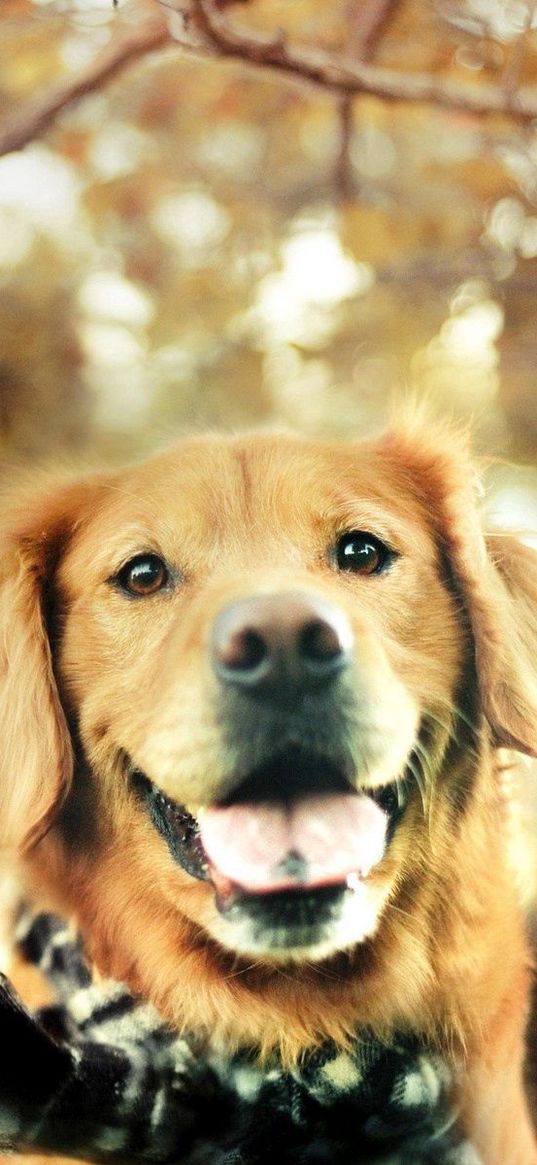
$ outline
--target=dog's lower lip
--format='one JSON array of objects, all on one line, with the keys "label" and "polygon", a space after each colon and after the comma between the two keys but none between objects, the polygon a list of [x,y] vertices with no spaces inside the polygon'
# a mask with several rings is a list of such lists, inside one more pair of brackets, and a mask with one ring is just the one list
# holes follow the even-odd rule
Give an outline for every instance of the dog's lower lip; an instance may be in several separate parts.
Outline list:
[{"label": "dog's lower lip", "polygon": [[247,904],[259,903],[271,906],[284,898],[290,903],[307,895],[311,897],[330,891],[356,891],[363,880],[363,875],[359,872],[350,873],[344,880],[339,880],[314,887],[305,884],[301,884],[281,890],[275,890],[257,893],[247,890],[221,875],[219,871],[209,866],[210,878],[214,888],[216,905],[220,913],[225,914],[242,903]]},{"label": "dog's lower lip", "polygon": [[224,917],[232,917],[245,911],[250,915],[255,912],[260,920],[266,919],[267,915],[277,919],[279,926],[285,925],[282,921],[282,913],[288,914],[290,925],[296,925],[296,916],[303,912],[305,903],[309,903],[309,909],[317,915],[317,908],[327,897],[336,899],[352,892],[353,887],[343,882],[340,882],[312,889],[308,887],[258,894],[245,891],[240,887],[232,885],[226,890],[215,889],[215,900],[218,911]]}]

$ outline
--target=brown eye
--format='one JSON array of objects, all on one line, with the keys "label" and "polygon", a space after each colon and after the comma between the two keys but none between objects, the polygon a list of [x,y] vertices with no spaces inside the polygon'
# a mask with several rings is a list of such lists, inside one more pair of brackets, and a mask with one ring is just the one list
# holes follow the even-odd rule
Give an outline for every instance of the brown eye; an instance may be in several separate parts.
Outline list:
[{"label": "brown eye", "polygon": [[122,590],[131,595],[138,597],[150,596],[163,589],[169,581],[170,576],[169,571],[164,561],[158,556],[154,554],[139,554],[124,565],[116,576],[116,580]]},{"label": "brown eye", "polygon": [[338,569],[348,572],[363,575],[370,575],[379,573],[394,559],[394,554],[376,536],[360,531],[351,531],[342,535],[337,542],[335,558]]}]

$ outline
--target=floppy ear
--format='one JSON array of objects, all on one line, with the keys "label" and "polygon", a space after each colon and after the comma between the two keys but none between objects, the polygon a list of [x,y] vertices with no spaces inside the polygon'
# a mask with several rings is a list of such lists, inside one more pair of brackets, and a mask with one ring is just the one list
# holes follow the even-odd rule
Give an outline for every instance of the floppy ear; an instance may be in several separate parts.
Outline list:
[{"label": "floppy ear", "polygon": [[51,648],[46,627],[45,594],[53,564],[58,532],[59,497],[53,507],[33,498],[9,510],[2,531],[3,550],[0,572],[0,845],[27,848],[41,839],[69,788],[73,765],[71,743],[53,672]]},{"label": "floppy ear", "polygon": [[406,429],[388,434],[381,443],[391,459],[403,469],[406,483],[411,479],[418,499],[427,510],[453,584],[466,612],[475,648],[475,661],[483,711],[491,727],[493,743],[537,757],[537,553],[514,535],[504,532],[484,533],[479,504],[481,490],[478,475],[469,453],[466,436],[448,429],[418,432]]},{"label": "floppy ear", "polygon": [[478,579],[477,602],[472,602],[470,586],[468,607],[473,624],[478,670],[485,713],[493,731],[494,741],[497,745],[515,749],[537,757],[537,552],[514,535],[499,531],[489,533],[485,540],[489,563]]}]

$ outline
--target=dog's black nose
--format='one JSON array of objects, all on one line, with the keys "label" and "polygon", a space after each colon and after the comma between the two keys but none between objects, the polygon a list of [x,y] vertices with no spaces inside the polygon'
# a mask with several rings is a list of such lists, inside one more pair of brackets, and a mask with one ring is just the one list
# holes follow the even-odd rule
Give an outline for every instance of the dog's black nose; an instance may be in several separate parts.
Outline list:
[{"label": "dog's black nose", "polygon": [[214,670],[221,681],[245,689],[277,692],[290,687],[304,691],[320,687],[334,678],[348,663],[352,652],[353,636],[349,622],[343,612],[322,597],[298,591],[254,596],[236,601],[222,610],[215,620],[212,639],[212,655]]}]

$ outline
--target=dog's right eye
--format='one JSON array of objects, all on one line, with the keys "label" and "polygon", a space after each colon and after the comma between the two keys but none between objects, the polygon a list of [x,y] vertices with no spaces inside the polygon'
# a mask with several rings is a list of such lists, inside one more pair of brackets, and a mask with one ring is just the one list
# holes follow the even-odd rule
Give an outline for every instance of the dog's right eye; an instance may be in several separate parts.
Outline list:
[{"label": "dog's right eye", "polygon": [[352,530],[341,535],[337,543],[335,551],[335,562],[339,570],[360,575],[368,575],[379,574],[390,564],[394,557],[394,553],[375,536],[364,531]]},{"label": "dog's right eye", "polygon": [[121,589],[130,595],[137,597],[150,596],[163,589],[169,581],[170,575],[165,562],[157,554],[140,554],[128,561],[118,573],[115,580]]}]

